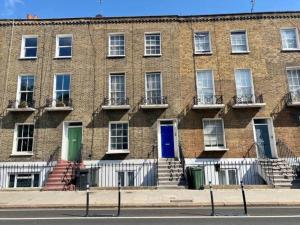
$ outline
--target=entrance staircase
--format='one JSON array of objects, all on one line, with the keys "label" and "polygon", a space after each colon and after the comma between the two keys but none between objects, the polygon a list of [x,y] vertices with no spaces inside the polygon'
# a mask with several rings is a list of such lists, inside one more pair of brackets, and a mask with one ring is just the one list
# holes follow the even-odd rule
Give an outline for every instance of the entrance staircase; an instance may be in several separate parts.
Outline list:
[{"label": "entrance staircase", "polygon": [[85,166],[81,163],[74,162],[68,161],[66,161],[60,160],[49,175],[44,187],[43,188],[44,191],[68,191],[75,190],[75,172],[76,168],[82,168]]},{"label": "entrance staircase", "polygon": [[281,158],[277,158],[279,159],[258,159],[259,162],[261,166],[263,172],[263,176],[265,179],[267,183],[279,188],[285,188],[300,187],[300,180],[295,173],[292,167],[288,164],[286,160]]},{"label": "entrance staircase", "polygon": [[183,171],[182,164],[178,160],[171,158],[167,158],[169,159],[159,159],[158,162],[158,188],[164,188],[168,189],[183,188],[185,187],[185,177]]}]

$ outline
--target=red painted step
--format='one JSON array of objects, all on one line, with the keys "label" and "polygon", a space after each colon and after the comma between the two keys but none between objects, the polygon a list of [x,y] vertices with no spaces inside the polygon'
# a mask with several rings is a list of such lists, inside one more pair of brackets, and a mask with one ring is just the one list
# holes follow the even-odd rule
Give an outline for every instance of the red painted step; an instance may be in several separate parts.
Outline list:
[{"label": "red painted step", "polygon": [[43,189],[45,191],[58,191],[75,190],[75,186],[72,184],[70,182],[74,176],[76,166],[78,166],[81,168],[84,168],[84,164],[82,163],[79,165],[77,163],[66,161],[58,161],[58,163],[50,174]]}]

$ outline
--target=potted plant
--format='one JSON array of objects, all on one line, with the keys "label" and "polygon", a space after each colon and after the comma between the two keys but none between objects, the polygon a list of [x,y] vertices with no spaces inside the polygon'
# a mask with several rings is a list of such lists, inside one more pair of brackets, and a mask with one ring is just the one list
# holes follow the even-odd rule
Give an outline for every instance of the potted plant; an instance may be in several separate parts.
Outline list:
[{"label": "potted plant", "polygon": [[65,107],[65,105],[63,101],[57,101],[56,103],[56,107]]},{"label": "potted plant", "polygon": [[19,105],[18,107],[21,108],[27,108],[28,107],[28,103],[26,101],[22,101]]}]

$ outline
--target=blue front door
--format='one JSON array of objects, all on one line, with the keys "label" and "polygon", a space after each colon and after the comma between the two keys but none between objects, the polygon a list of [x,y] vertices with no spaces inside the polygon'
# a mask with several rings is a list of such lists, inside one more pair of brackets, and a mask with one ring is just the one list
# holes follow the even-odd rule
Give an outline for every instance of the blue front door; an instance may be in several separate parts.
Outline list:
[{"label": "blue front door", "polygon": [[174,144],[174,129],[173,125],[161,125],[160,129],[161,133],[161,146],[162,158],[173,158],[175,157]]},{"label": "blue front door", "polygon": [[267,157],[268,158],[272,158],[271,144],[270,141],[268,124],[255,124],[256,141],[259,149],[258,150],[258,155],[260,158],[264,156],[263,155]]}]

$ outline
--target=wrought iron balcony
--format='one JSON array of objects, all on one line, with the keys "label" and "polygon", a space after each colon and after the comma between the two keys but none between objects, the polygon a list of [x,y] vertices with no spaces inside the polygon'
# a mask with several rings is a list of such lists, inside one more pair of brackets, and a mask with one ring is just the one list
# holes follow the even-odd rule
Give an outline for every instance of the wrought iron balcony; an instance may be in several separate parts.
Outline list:
[{"label": "wrought iron balcony", "polygon": [[265,106],[266,104],[263,100],[263,95],[261,94],[258,95],[252,94],[248,95],[242,95],[234,96],[234,103],[232,107],[235,108],[260,108]]},{"label": "wrought iron balcony", "polygon": [[300,107],[300,91],[293,91],[295,92],[291,92],[287,93],[286,100],[287,105],[290,106]]},{"label": "wrought iron balcony", "polygon": [[225,106],[223,103],[223,96],[221,95],[201,95],[199,96],[195,96],[194,98],[194,102],[193,109],[210,109],[224,108]]},{"label": "wrought iron balcony", "polygon": [[73,99],[69,98],[63,100],[50,98],[46,98],[46,111],[72,111],[73,109],[72,100]]},{"label": "wrought iron balcony", "polygon": [[155,97],[143,97],[141,102],[142,102],[141,106],[139,106],[143,109],[159,109],[168,108],[168,101],[167,96],[157,96]]},{"label": "wrought iron balcony", "polygon": [[105,97],[103,102],[102,109],[110,110],[119,109],[130,109],[129,100],[129,98],[128,97],[120,98],[109,98]]},{"label": "wrought iron balcony", "polygon": [[24,111],[28,112],[35,111],[35,101],[33,100],[22,101],[18,100],[9,100],[8,106],[7,109],[9,111]]}]

